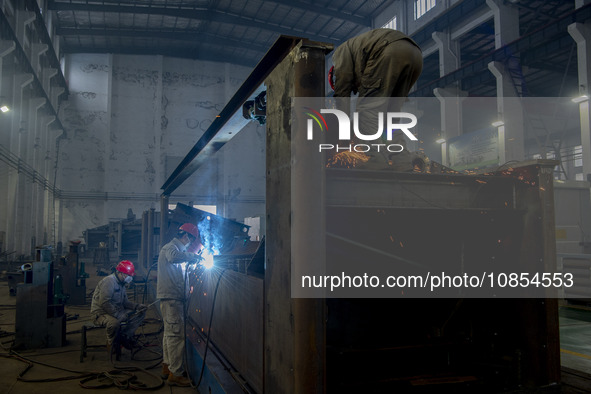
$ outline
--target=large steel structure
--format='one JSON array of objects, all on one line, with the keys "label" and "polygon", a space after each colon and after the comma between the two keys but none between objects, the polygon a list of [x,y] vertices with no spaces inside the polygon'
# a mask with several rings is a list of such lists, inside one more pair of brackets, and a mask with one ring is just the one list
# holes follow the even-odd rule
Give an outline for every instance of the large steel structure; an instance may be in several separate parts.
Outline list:
[{"label": "large steel structure", "polygon": [[[490,174],[468,175],[376,172],[351,169],[326,169],[323,160],[299,160],[294,154],[303,140],[292,132],[291,97],[322,97],[324,90],[324,58],[331,46],[294,39],[281,43],[289,50],[264,81],[267,89],[267,188],[266,230],[264,277],[228,271],[193,278],[188,330],[192,374],[200,377],[206,346],[210,347],[201,389],[217,387],[230,392],[241,387],[257,392],[337,392],[350,389],[440,391],[442,384],[452,384],[464,392],[501,389],[522,385],[534,387],[560,382],[557,306],[556,298],[504,299],[396,299],[292,298],[291,280],[298,274],[297,261],[312,260],[321,267],[359,248],[371,250],[365,255],[371,260],[383,245],[369,245],[364,239],[384,231],[407,230],[407,256],[418,256],[425,261],[441,257],[440,245],[451,259],[459,259],[468,266],[496,257],[503,268],[514,263],[538,271],[554,272],[556,261],[552,175],[553,161],[527,162]],[[376,211],[376,203],[383,212],[398,215],[399,221],[363,223],[363,216],[355,213]],[[175,173],[182,173],[194,159],[203,162],[212,151],[205,149],[190,158]],[[498,249],[498,234],[505,234],[502,251]],[[446,231],[452,221],[459,232]],[[247,101],[251,96],[246,95],[232,103]]]}]

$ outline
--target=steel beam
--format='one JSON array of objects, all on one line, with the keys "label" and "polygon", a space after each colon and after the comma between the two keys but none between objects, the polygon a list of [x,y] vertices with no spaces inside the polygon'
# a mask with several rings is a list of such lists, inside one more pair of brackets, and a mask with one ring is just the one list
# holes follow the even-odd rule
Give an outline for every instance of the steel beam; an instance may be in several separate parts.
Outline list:
[{"label": "steel beam", "polygon": [[104,28],[88,28],[84,29],[78,28],[57,28],[56,33],[61,36],[97,36],[134,37],[158,39],[167,39],[196,42],[203,42],[216,45],[239,48],[243,48],[247,47],[252,50],[265,53],[269,47],[255,43],[246,43],[237,39],[229,39],[201,31],[193,30],[171,31],[163,31],[160,29],[126,29]]},{"label": "steel beam", "polygon": [[[322,155],[306,160],[293,154],[306,146],[305,136],[293,134],[291,128],[293,115],[290,109],[292,97],[322,97],[324,90],[324,58],[328,47],[302,41],[277,67],[265,82],[267,86],[267,127],[266,232],[271,235],[266,238],[266,262],[264,282],[265,295],[264,310],[264,381],[265,393],[322,393],[326,391],[325,377],[326,339],[326,313],[324,299],[292,298],[292,280],[298,277],[301,267],[296,262],[308,259],[315,263],[323,264],[324,230],[324,180]],[[310,233],[321,234],[306,245]]]},{"label": "steel beam", "polygon": [[[125,13],[138,14],[161,15],[181,18],[223,23],[238,26],[243,26],[261,29],[285,35],[301,35],[303,32],[296,29],[267,23],[266,21],[239,15],[228,14],[218,10],[159,7],[128,5],[102,5],[84,4],[64,3],[52,1],[49,4],[49,9],[57,11],[81,11],[107,13]],[[310,39],[321,40],[326,40],[331,38],[314,35],[308,35]]]},{"label": "steel beam", "polygon": [[169,195],[214,154],[236,135],[248,122],[242,116],[242,106],[261,86],[264,80],[295,46],[302,39],[293,37],[281,36],[274,44],[216,118],[162,186],[164,195]]},{"label": "steel beam", "polygon": [[107,46],[99,48],[93,46],[80,45],[64,46],[63,53],[82,53],[86,52],[111,54],[116,53],[131,55],[157,55],[168,56],[177,58],[194,59],[217,62],[234,64],[249,67],[253,67],[257,62],[253,60],[230,58],[225,54],[218,52],[194,50],[187,51],[186,49],[182,50],[178,48],[168,48],[164,49],[151,46],[149,47],[127,46]]}]

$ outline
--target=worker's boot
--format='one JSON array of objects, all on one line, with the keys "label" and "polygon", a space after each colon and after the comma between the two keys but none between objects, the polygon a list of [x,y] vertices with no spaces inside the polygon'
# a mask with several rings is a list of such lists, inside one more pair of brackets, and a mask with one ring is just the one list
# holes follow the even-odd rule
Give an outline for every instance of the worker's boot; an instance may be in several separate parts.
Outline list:
[{"label": "worker's boot", "polygon": [[189,387],[191,385],[191,381],[186,377],[182,376],[176,376],[172,373],[169,373],[167,381],[168,385],[173,386],[185,387]]},{"label": "worker's boot", "polygon": [[164,380],[166,380],[171,373],[170,372],[166,363],[163,363],[162,366],[162,371],[161,378]]}]

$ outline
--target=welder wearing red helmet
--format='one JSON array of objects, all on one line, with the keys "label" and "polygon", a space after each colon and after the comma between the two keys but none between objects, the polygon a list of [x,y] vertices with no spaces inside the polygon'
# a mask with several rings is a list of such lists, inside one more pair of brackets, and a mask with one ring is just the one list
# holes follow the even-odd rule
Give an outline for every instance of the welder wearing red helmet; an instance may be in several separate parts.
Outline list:
[{"label": "welder wearing red helmet", "polygon": [[[132,349],[135,345],[134,332],[144,321],[146,305],[135,303],[129,301],[126,292],[125,285],[131,282],[135,273],[135,269],[133,263],[127,259],[119,262],[114,273],[104,278],[99,282],[94,290],[91,307],[91,314],[94,318],[94,324],[101,326],[106,327],[107,341],[107,347],[109,350],[120,344],[127,348]],[[127,323],[122,326],[123,322]]]},{"label": "welder wearing red helmet", "polygon": [[184,318],[183,307],[186,295],[185,280],[182,263],[196,263],[200,258],[196,253],[201,247],[201,241],[199,231],[193,223],[186,223],[180,226],[175,237],[160,250],[158,261],[157,297],[160,301],[160,306],[164,323],[163,352],[163,368],[162,373],[163,377],[167,376],[168,385],[175,385],[185,387],[191,384],[190,380],[183,376],[184,369],[183,362],[184,344],[185,340],[183,334]]}]

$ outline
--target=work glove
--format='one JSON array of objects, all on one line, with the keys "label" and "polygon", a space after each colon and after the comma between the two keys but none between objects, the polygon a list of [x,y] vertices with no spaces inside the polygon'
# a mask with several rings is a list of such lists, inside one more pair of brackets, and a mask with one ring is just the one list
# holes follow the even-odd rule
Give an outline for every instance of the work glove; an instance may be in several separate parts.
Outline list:
[{"label": "work glove", "polygon": [[137,311],[144,311],[148,309],[147,305],[143,304],[136,304],[135,309]]}]

